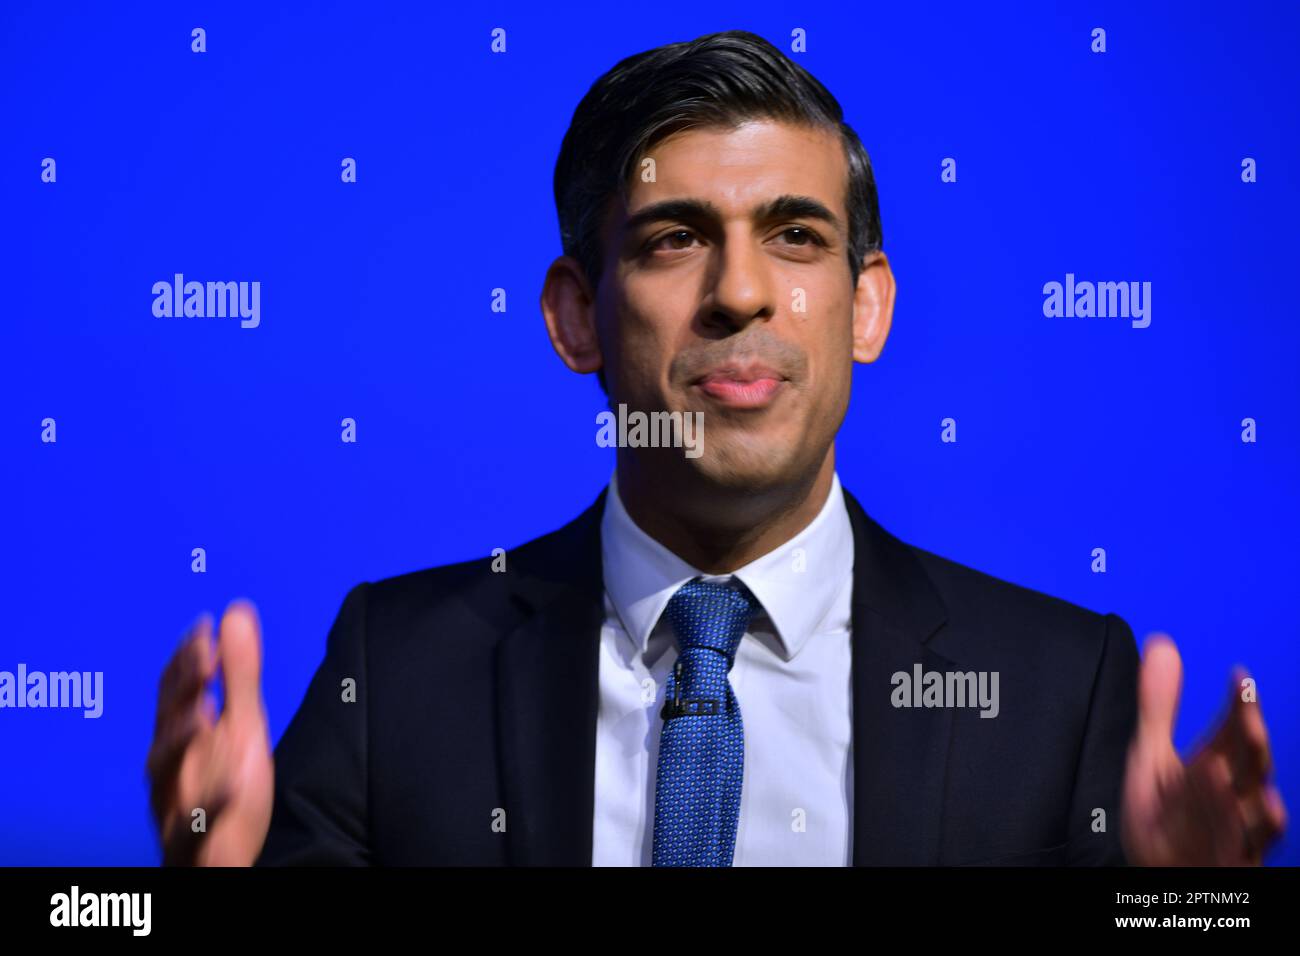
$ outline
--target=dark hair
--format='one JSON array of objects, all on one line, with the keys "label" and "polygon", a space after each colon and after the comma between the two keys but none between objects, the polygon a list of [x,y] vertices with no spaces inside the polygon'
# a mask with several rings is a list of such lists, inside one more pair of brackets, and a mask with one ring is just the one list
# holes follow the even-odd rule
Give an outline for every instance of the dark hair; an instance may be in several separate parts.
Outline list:
[{"label": "dark hair", "polygon": [[745,31],[727,31],[655,48],[623,59],[594,83],[578,105],[562,143],[553,176],[563,251],[579,261],[593,287],[600,283],[603,260],[600,231],[608,201],[616,194],[625,194],[636,161],[655,143],[681,129],[712,126],[734,126],[751,119],[769,118],[829,129],[841,135],[849,170],[847,198],[850,270],[855,285],[866,253],[883,247],[877,193],[870,160],[855,131],[844,122],[841,105],[812,75],[763,38]]}]

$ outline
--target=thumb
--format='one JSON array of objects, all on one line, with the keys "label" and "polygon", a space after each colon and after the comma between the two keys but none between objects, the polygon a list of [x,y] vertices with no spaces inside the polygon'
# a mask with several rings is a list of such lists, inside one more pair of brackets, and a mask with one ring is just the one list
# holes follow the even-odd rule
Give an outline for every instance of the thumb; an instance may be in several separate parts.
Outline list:
[{"label": "thumb", "polygon": [[1171,743],[1179,702],[1182,674],[1181,658],[1175,644],[1167,634],[1155,633],[1147,637],[1139,675],[1138,700],[1138,737],[1144,741]]},{"label": "thumb", "polygon": [[217,650],[223,677],[223,688],[226,710],[234,714],[259,714],[261,709],[260,677],[261,663],[260,623],[255,607],[247,600],[237,600],[228,605],[221,622]]}]

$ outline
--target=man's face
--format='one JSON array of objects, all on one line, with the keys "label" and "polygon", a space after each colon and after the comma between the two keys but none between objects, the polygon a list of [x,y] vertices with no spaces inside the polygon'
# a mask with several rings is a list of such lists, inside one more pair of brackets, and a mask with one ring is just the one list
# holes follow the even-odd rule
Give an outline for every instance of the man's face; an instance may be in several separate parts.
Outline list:
[{"label": "man's face", "polygon": [[[604,229],[605,268],[597,295],[596,326],[612,406],[624,403],[633,411],[703,412],[703,455],[688,460],[679,450],[667,451],[721,486],[758,491],[812,475],[823,464],[848,405],[854,349],[854,292],[848,258],[847,163],[837,134],[763,119],[736,127],[685,130],[658,142],[647,154],[654,162],[654,181],[647,182],[642,160],[625,205],[616,198]],[[640,449],[641,454],[666,454],[662,450]]]}]

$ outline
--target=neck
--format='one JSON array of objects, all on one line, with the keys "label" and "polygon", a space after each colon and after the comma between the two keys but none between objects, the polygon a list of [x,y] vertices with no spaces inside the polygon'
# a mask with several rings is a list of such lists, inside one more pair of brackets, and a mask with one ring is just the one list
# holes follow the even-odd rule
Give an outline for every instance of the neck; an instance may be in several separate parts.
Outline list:
[{"label": "neck", "polygon": [[678,487],[663,476],[646,472],[620,455],[617,476],[619,496],[630,517],[640,529],[695,568],[709,574],[729,574],[785,544],[807,527],[824,507],[835,477],[833,445],[817,470],[790,483],[746,494],[704,482],[692,482],[693,487]]}]

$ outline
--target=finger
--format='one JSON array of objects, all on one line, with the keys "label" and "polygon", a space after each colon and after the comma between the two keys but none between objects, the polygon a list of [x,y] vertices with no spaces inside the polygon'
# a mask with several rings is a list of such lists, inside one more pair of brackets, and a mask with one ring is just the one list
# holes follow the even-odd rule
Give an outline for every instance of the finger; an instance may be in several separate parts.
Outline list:
[{"label": "finger", "polygon": [[1288,820],[1288,814],[1280,792],[1276,786],[1271,786],[1266,789],[1265,799],[1269,819],[1274,825],[1276,830],[1279,835],[1285,832]]},{"label": "finger", "polygon": [[207,622],[201,619],[187,630],[160,675],[158,690],[158,709],[161,714],[175,706],[177,701],[195,692],[200,684],[206,656],[202,642]]},{"label": "finger", "polygon": [[261,659],[260,625],[256,611],[250,601],[238,600],[228,606],[222,619],[217,652],[220,662],[226,712],[234,716],[257,714],[261,711],[260,675]]},{"label": "finger", "polygon": [[1262,785],[1273,768],[1267,729],[1258,702],[1244,700],[1243,682],[1249,675],[1242,668],[1235,668],[1229,690],[1228,713],[1213,735],[1209,748],[1227,758],[1230,764],[1236,789],[1239,795],[1249,793]]},{"label": "finger", "polygon": [[211,616],[205,613],[189,629],[163,671],[159,686],[158,721],[162,722],[171,711],[188,705],[212,676],[215,669],[215,660],[211,645]]},{"label": "finger", "polygon": [[200,700],[197,701],[186,710],[174,713],[161,725],[152,742],[146,761],[146,769],[151,779],[158,780],[172,777],[182,755],[189,742],[201,729],[204,715]]},{"label": "finger", "polygon": [[1268,787],[1258,791],[1250,797],[1241,801],[1241,813],[1245,828],[1245,840],[1249,844],[1252,857],[1262,860],[1263,855],[1280,836],[1285,826],[1285,811],[1281,804],[1280,794],[1275,787]]},{"label": "finger", "polygon": [[1244,670],[1238,669],[1234,675],[1234,708],[1232,721],[1234,742],[1234,771],[1240,784],[1239,789],[1261,785],[1272,770],[1272,763],[1268,732],[1259,704],[1256,700],[1245,701],[1242,684],[1248,676]]},{"label": "finger", "polygon": [[1145,646],[1139,674],[1138,703],[1139,716],[1138,733],[1145,740],[1171,741],[1178,708],[1182,674],[1181,658],[1173,641],[1166,634],[1156,633],[1148,636]]},{"label": "finger", "polygon": [[1231,770],[1225,756],[1207,751],[1203,757],[1190,766],[1191,781],[1196,790],[1197,806],[1193,823],[1200,832],[1200,839],[1209,854],[1211,865],[1231,865],[1240,863],[1249,856],[1251,848],[1246,839],[1246,824],[1241,812],[1240,803],[1233,792]]},{"label": "finger", "polygon": [[197,736],[212,729],[215,718],[210,697],[206,695],[193,703],[187,710],[173,714],[156,735],[146,760],[146,770],[150,783],[150,800],[156,818],[161,819],[168,811],[177,789],[181,764],[190,746]]},{"label": "finger", "polygon": [[1132,739],[1128,749],[1124,781],[1124,800],[1126,816],[1132,819],[1140,827],[1145,827],[1159,815],[1162,797],[1160,766],[1171,746],[1168,742],[1155,743],[1139,734]]}]

